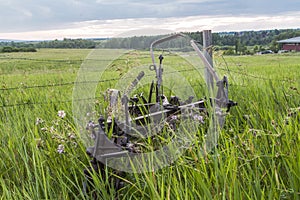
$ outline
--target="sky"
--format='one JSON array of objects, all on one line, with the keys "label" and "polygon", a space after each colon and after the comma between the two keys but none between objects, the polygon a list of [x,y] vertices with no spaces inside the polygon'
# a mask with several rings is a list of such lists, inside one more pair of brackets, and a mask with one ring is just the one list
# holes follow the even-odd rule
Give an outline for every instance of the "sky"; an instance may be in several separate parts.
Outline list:
[{"label": "sky", "polygon": [[123,36],[141,35],[162,34],[172,32],[187,32],[200,31],[209,29],[214,32],[256,30],[300,28],[300,0],[164,0],[64,0],[0,0],[0,39],[39,40],[44,40],[70,38],[109,38]]}]

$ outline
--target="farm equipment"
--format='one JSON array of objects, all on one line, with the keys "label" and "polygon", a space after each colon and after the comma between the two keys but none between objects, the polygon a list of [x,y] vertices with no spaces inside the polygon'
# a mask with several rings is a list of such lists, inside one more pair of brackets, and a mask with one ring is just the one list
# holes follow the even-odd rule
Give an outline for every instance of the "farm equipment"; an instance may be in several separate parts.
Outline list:
[{"label": "farm equipment", "polygon": [[[168,97],[164,94],[163,79],[163,63],[164,55],[158,57],[159,63],[157,66],[153,48],[158,44],[172,40],[179,37],[187,37],[182,34],[174,34],[155,41],[151,44],[150,49],[152,64],[149,68],[149,70],[155,71],[156,79],[150,85],[148,96],[141,94],[130,97],[128,96],[143,78],[145,75],[144,71],[140,71],[138,75],[134,78],[125,91],[121,91],[114,89],[109,89],[106,94],[106,99],[109,103],[105,117],[100,117],[97,124],[90,122],[88,128],[95,139],[94,146],[87,148],[87,154],[92,157],[92,167],[85,170],[85,174],[88,181],[85,188],[88,191],[92,181],[91,172],[96,171],[105,177],[105,172],[107,160],[113,158],[123,158],[141,154],[146,149],[133,142],[139,138],[152,138],[156,135],[168,131],[174,133],[179,129],[180,123],[184,120],[198,121],[199,125],[203,124],[206,119],[211,115],[208,111],[207,106],[211,107],[216,116],[214,119],[221,128],[225,118],[226,112],[229,112],[231,107],[238,104],[228,99],[228,78],[225,76],[220,80],[217,74],[198,47],[195,41],[191,39],[190,44],[202,61],[210,77],[210,81],[213,81],[217,84],[212,86],[217,90],[215,98],[202,99],[193,101],[194,97],[192,95],[187,99],[181,100],[181,97],[175,96]],[[122,181],[116,177],[115,184],[116,191],[122,187]],[[122,176],[122,172],[117,170],[114,172]],[[212,85],[212,83],[207,84]]]}]

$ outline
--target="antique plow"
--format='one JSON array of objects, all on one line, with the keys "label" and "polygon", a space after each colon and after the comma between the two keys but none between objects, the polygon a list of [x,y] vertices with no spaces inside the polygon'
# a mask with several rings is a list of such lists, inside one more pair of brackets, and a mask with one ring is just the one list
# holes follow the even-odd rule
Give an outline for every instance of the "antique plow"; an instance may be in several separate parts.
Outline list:
[{"label": "antique plow", "polygon": [[[94,146],[86,148],[88,155],[92,157],[92,166],[84,171],[88,182],[85,185],[85,191],[90,192],[93,184],[93,180],[91,174],[95,171],[105,177],[105,172],[107,159],[127,157],[133,154],[137,154],[142,153],[144,149],[134,142],[139,138],[153,138],[153,132],[158,135],[165,125],[168,124],[168,130],[175,132],[180,122],[176,119],[184,117],[186,110],[193,110],[193,112],[189,112],[189,118],[203,122],[205,117],[210,115],[207,105],[217,109],[222,119],[217,121],[221,127],[224,122],[224,117],[231,107],[236,105],[236,103],[228,99],[228,80],[225,75],[221,80],[214,69],[200,50],[194,40],[190,40],[190,45],[202,61],[209,75],[213,79],[205,79],[212,81],[214,86],[217,91],[215,97],[193,101],[194,97],[192,95],[189,99],[182,100],[177,96],[172,96],[168,97],[164,94],[163,79],[163,55],[158,56],[159,64],[156,64],[156,60],[153,49],[156,45],[178,38],[187,36],[181,34],[174,34],[155,41],[150,45],[150,52],[152,63],[148,70],[155,71],[156,79],[152,81],[149,91],[148,96],[141,95],[129,97],[130,92],[136,87],[139,82],[145,75],[144,71],[140,71],[138,75],[130,84],[126,91],[121,91],[114,89],[108,89],[106,99],[109,105],[105,117],[100,117],[97,124],[90,122],[88,128],[95,140]],[[116,177],[115,182],[115,190],[122,188],[122,181]],[[118,176],[122,176],[123,172],[116,170],[115,172]],[[207,83],[207,85],[212,85],[212,83]],[[110,136],[107,135],[110,131]]]}]

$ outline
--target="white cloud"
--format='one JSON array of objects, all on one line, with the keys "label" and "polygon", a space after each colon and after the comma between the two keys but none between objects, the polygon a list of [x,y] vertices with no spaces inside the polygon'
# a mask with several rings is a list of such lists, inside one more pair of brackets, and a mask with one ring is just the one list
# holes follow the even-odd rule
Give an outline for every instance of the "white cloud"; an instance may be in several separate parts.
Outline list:
[{"label": "white cloud", "polygon": [[160,34],[171,33],[169,32],[201,31],[206,29],[210,29],[214,32],[229,31],[256,30],[292,28],[299,28],[300,20],[300,12],[291,12],[281,16],[273,16],[259,15],[255,16],[247,15],[237,17],[233,16],[199,16],[183,17],[159,18],[120,19],[108,20],[93,20],[69,24],[67,28],[42,31],[35,31],[16,33],[0,33],[0,38],[7,39],[18,39],[37,40],[52,39],[75,38],[104,38],[111,37],[141,35]]},{"label": "white cloud", "polygon": [[206,2],[219,1],[217,0],[175,0],[172,2],[186,3],[202,3]]},{"label": "white cloud", "polygon": [[156,18],[164,19],[175,18],[179,18],[191,16],[208,16],[212,17],[221,16],[229,16],[240,17],[242,14],[255,16],[259,15],[274,16],[287,12],[298,11],[300,6],[300,1],[292,0],[242,0],[167,0],[163,1],[159,0],[72,0],[44,0],[40,1],[30,0],[0,0],[1,4],[0,9],[0,32],[19,32],[39,30],[57,29],[61,27],[66,27],[75,22],[83,22],[93,20],[135,19]]}]

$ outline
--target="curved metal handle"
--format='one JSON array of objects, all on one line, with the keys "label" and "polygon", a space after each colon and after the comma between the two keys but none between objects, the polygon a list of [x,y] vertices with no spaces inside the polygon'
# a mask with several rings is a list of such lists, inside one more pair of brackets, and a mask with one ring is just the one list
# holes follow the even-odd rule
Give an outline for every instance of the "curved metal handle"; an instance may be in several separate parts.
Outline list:
[{"label": "curved metal handle", "polygon": [[154,54],[153,49],[153,47],[159,44],[173,39],[179,37],[187,37],[187,36],[181,33],[175,33],[177,34],[170,35],[160,39],[156,40],[155,41],[151,43],[150,48],[150,52],[152,60],[153,65],[156,71],[157,71],[156,67]]}]

